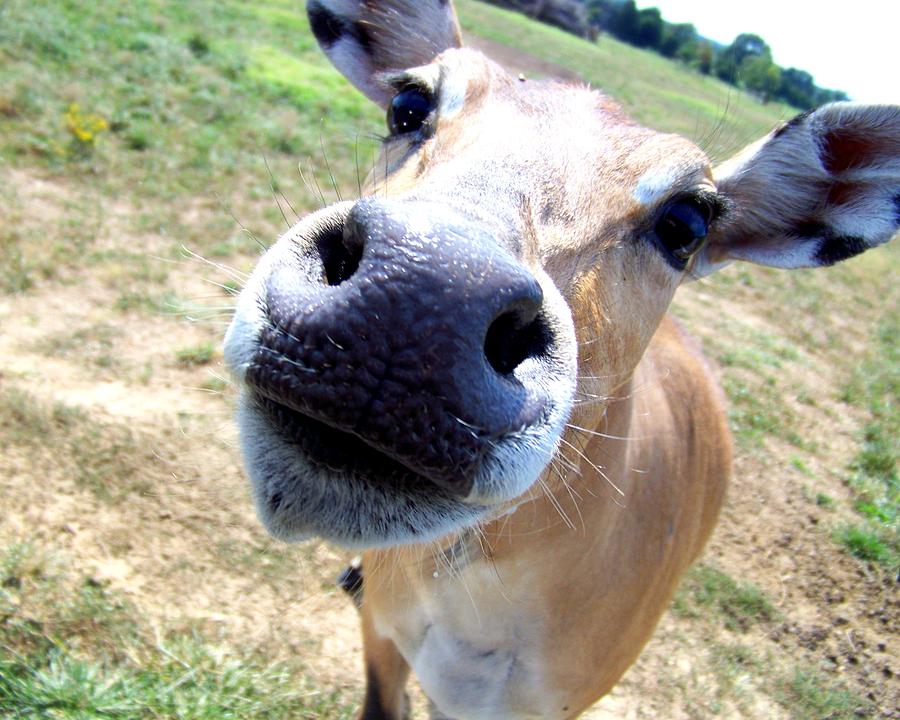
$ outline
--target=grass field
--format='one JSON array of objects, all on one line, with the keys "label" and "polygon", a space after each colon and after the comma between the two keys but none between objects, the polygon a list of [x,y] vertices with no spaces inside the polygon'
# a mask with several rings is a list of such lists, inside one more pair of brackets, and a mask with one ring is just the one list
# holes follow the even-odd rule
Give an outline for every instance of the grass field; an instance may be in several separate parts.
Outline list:
[{"label": "grass field", "polygon": [[[362,694],[355,612],[331,584],[344,559],[340,551],[316,545],[285,547],[269,541],[255,519],[240,471],[231,416],[233,396],[221,365],[220,341],[236,291],[264,247],[298,214],[357,191],[385,125],[380,113],[352,91],[316,49],[299,2],[223,0],[116,2],[6,0],[0,9],[0,493],[0,718],[350,718]],[[889,718],[900,703],[896,575],[900,557],[900,482],[897,474],[900,382],[898,252],[897,243],[828,271],[787,273],[739,266],[681,290],[673,310],[701,340],[728,395],[738,450],[735,485],[711,547],[689,576],[643,658],[591,717]],[[510,47],[503,59],[532,74],[573,74],[613,95],[644,124],[688,135],[721,158],[793,112],[743,96],[725,85],[604,37],[596,46],[472,0],[458,0],[462,26],[473,39]]]}]

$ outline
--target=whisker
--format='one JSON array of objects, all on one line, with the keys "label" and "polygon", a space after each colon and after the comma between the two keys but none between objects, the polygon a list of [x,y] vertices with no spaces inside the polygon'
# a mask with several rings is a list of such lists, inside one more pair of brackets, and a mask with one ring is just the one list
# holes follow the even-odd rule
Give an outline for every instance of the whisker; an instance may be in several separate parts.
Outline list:
[{"label": "whisker", "polygon": [[[221,291],[213,295],[194,295],[187,299],[191,302],[197,302],[209,300],[216,300],[220,301],[223,299]],[[204,282],[214,285],[223,290],[229,291],[229,287],[210,280],[204,279]],[[229,309],[233,309],[233,305],[221,306],[204,306],[204,310],[208,307],[212,309],[218,309],[222,310]]]},{"label": "whisker", "polygon": [[205,322],[220,318],[229,318],[233,316],[233,311],[225,312],[215,312],[204,314],[201,313],[197,314],[176,311],[171,314],[182,317],[186,320],[193,322]]},{"label": "whisker", "polygon": [[482,557],[489,566],[497,583],[497,588],[502,597],[510,604],[512,601],[505,591],[505,584],[497,566],[493,553],[489,549],[489,544],[483,526],[480,522],[473,528],[479,547]]},{"label": "whisker", "polygon": [[[298,172],[302,181],[311,195],[316,196],[317,194],[315,189],[309,181],[303,171],[302,162],[298,162],[297,167]],[[320,196],[321,207],[327,207],[324,198]]]},{"label": "whisker", "polygon": [[202,325],[208,328],[216,328],[223,331],[227,329],[231,324],[231,320],[223,321],[216,321],[186,317],[184,320],[193,324]]},{"label": "whisker", "polygon": [[[450,547],[450,552],[452,556],[452,566],[450,572],[448,572],[449,577],[458,581],[463,588],[469,600],[476,617],[477,621],[480,625],[481,619],[477,604],[473,595],[465,579],[464,574],[458,569],[463,566],[457,558],[456,552],[458,543],[454,542]],[[468,564],[468,551],[465,546],[464,542],[462,549],[466,554],[465,564]]]},{"label": "whisker", "polygon": [[578,400],[578,396],[583,399],[589,399],[593,401],[603,402],[604,401],[612,401],[616,399],[615,397],[607,394],[598,394],[576,389],[575,393],[576,397],[576,403]]},{"label": "whisker", "polygon": [[636,387],[632,388],[628,394],[622,395],[612,395],[605,398],[612,402],[617,402],[632,399],[638,395],[652,388],[661,386],[671,375],[671,369],[667,368],[663,371],[662,377],[652,379]]},{"label": "whisker", "polygon": [[[288,220],[280,201],[279,200],[274,178],[269,170],[269,185],[272,197],[275,201],[287,229],[291,229],[291,224]],[[268,162],[263,154],[263,159],[266,166],[268,169]]]},{"label": "whisker", "polygon": [[605,380],[617,377],[620,377],[627,374],[627,372],[620,372],[618,373],[614,373],[602,375],[577,375],[577,379],[582,380]]},{"label": "whisker", "polygon": [[560,463],[567,471],[572,472],[580,476],[582,476],[581,470],[564,455],[559,448],[551,460],[551,463],[556,462]]},{"label": "whisker", "polygon": [[566,423],[566,427],[570,428],[577,431],[606,439],[625,441],[637,439],[636,436],[618,436],[584,428],[570,423]]},{"label": "whisker", "polygon": [[356,173],[357,189],[357,199],[362,199],[362,185],[360,176],[359,153],[359,135],[358,131],[355,135],[354,150],[354,157]]},{"label": "whisker", "polygon": [[582,396],[594,399],[601,400],[609,400],[614,398],[608,395],[600,395],[592,393],[587,392],[582,390],[576,390],[575,393]]},{"label": "whisker", "polygon": [[[181,314],[184,319],[189,322],[195,323],[212,324],[211,321],[221,318],[231,318],[234,313],[214,313],[216,314],[203,315]],[[222,325],[226,325],[229,323],[223,322]],[[178,315],[180,313],[172,313]]]},{"label": "whisker", "polygon": [[294,366],[304,373],[311,374],[317,374],[317,370],[310,368],[295,360],[286,356],[285,354],[277,351],[265,345],[259,345],[256,351],[262,351],[267,353],[279,360]]},{"label": "whisker", "polygon": [[[311,174],[315,188],[320,199],[323,207],[327,207],[329,203],[327,201],[322,190],[318,180],[317,176],[314,171]],[[308,162],[312,165],[312,158],[307,158]]]},{"label": "whisker", "polygon": [[[277,184],[278,185],[268,162],[267,156],[262,152],[262,156],[270,181],[270,188],[275,196]],[[300,217],[290,202],[281,190],[278,187],[277,192],[290,209],[299,222]],[[291,225],[288,221],[282,208],[281,204],[276,196],[276,201],[289,230]]]},{"label": "whisker", "polygon": [[377,197],[378,189],[378,182],[376,170],[377,170],[377,157],[374,145],[372,148],[372,164],[371,168],[370,175],[372,179],[373,187],[373,195]]},{"label": "whisker", "polygon": [[[214,312],[221,312],[228,311],[230,312],[234,310],[234,305],[228,304],[230,305],[203,305],[200,307],[194,309],[199,312],[205,312],[209,311]],[[221,294],[214,295],[199,295],[186,298],[184,302],[197,303],[207,300],[222,300]]]},{"label": "whisker", "polygon": [[550,490],[543,477],[539,477],[538,483],[547,498],[567,527],[575,531],[577,528],[565,512],[558,500]]},{"label": "whisker", "polygon": [[335,194],[339,202],[342,201],[342,197],[338,188],[334,174],[330,165],[324,143],[324,134],[322,130],[324,123],[324,118],[321,120],[319,138],[323,157]]},{"label": "whisker", "polygon": [[457,422],[467,429],[472,436],[477,439],[484,433],[483,429],[475,425],[468,423],[452,413],[447,413]]},{"label": "whisker", "polygon": [[199,386],[179,385],[178,387],[182,390],[193,392],[201,393],[207,395],[215,395],[224,396],[225,393],[223,391],[205,387]]},{"label": "whisker", "polygon": [[585,453],[574,445],[563,438],[559,440],[570,447],[596,471],[621,497],[625,497],[625,493],[612,481],[602,468],[589,459]]},{"label": "whisker", "polygon": [[273,322],[271,326],[273,330],[287,338],[297,345],[302,345],[302,341],[297,337],[291,333],[281,325],[277,323]]},{"label": "whisker", "polygon": [[[238,295],[238,289],[234,287],[216,281],[209,278],[202,278],[203,282],[211,285],[225,291],[228,295],[233,296]],[[215,296],[209,296],[211,298]],[[220,295],[215,297],[221,297]]]},{"label": "whisker", "polygon": [[207,372],[212,378],[221,382],[226,385],[231,386],[234,384],[231,378],[227,376],[218,373],[211,369]]},{"label": "whisker", "polygon": [[187,248],[188,247],[182,244],[181,250],[185,255],[217,269],[228,275],[233,279],[245,285],[250,277],[250,273],[244,273],[228,266],[209,260]]},{"label": "whisker", "polygon": [[224,210],[239,227],[244,234],[251,238],[263,252],[267,251],[267,246],[257,238],[255,234],[251,231],[239,220],[225,203],[218,192],[216,191],[215,196],[222,210]]},{"label": "whisker", "polygon": [[578,501],[583,499],[570,485],[564,475],[560,473],[555,464],[551,463],[551,468],[559,479],[569,495],[582,526],[582,533],[586,532],[586,525]]}]

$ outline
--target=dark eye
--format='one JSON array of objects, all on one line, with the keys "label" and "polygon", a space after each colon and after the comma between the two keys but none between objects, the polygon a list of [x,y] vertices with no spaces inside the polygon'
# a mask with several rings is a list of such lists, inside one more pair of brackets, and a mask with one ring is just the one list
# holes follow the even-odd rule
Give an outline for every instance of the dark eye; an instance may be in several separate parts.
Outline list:
[{"label": "dark eye", "polygon": [[424,91],[415,87],[409,87],[400,91],[393,99],[388,109],[387,118],[389,129],[392,135],[398,135],[417,131],[421,128],[432,110],[432,98]]},{"label": "dark eye", "polygon": [[664,210],[657,222],[654,231],[661,245],[682,267],[702,246],[706,238],[713,213],[709,204],[699,199],[690,198],[672,202]]}]

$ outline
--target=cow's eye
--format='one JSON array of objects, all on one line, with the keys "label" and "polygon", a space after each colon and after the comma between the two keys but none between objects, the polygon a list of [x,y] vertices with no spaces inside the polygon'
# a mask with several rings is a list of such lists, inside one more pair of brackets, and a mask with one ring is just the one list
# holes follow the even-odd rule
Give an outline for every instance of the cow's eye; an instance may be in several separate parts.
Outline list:
[{"label": "cow's eye", "polygon": [[405,87],[392,100],[387,113],[387,121],[391,135],[399,135],[417,131],[421,128],[433,109],[433,101],[431,96],[420,88],[416,87]]},{"label": "cow's eye", "polygon": [[701,198],[687,198],[671,202],[662,212],[654,228],[654,232],[663,250],[670,255],[677,265],[683,268],[687,262],[704,244],[713,215],[713,207]]}]

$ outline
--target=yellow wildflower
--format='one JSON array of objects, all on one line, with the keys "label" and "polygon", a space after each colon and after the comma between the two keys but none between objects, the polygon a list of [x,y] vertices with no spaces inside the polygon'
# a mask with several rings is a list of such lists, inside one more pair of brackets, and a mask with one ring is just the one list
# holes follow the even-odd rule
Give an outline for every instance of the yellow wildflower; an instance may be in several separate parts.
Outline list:
[{"label": "yellow wildflower", "polygon": [[109,125],[106,119],[95,113],[83,114],[78,103],[72,103],[64,115],[66,127],[77,143],[83,146],[89,146],[94,144],[99,133],[108,129]]}]

